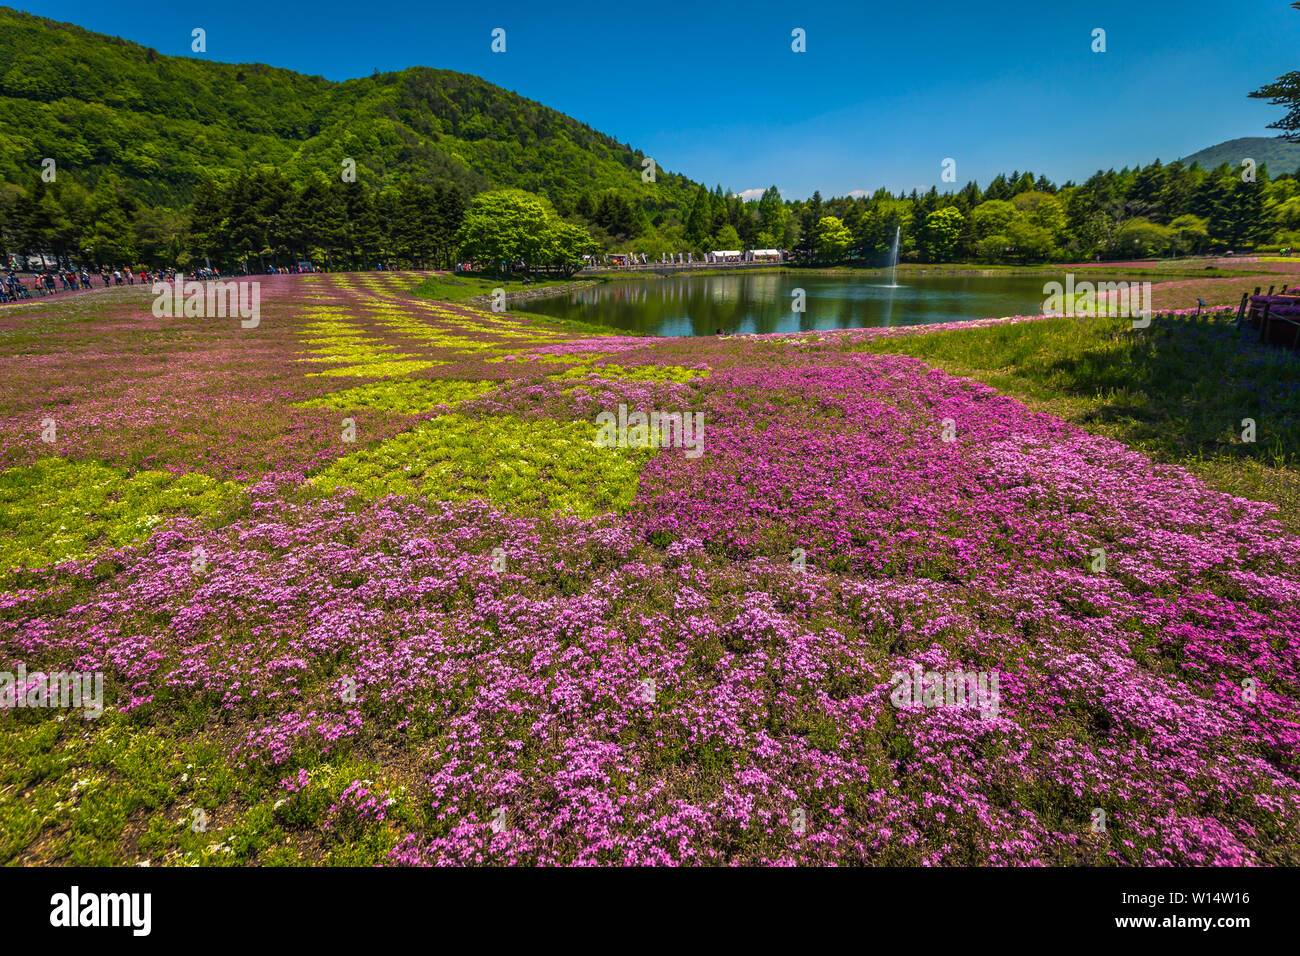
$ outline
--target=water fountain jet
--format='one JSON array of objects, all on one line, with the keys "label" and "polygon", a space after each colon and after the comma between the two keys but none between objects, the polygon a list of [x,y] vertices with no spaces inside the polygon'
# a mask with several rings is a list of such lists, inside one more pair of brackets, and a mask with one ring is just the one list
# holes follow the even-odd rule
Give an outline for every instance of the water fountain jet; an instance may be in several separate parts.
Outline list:
[{"label": "water fountain jet", "polygon": [[890,258],[890,282],[888,287],[897,289],[896,274],[901,236],[901,226],[897,226],[891,249]]}]

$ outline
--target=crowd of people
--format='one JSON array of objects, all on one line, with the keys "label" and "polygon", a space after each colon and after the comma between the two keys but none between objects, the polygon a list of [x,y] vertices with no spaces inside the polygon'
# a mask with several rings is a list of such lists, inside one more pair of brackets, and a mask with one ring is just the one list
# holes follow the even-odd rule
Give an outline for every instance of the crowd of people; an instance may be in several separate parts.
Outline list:
[{"label": "crowd of people", "polygon": [[[15,263],[11,263],[5,274],[0,279],[0,303],[31,299],[60,293],[94,289],[98,280],[105,287],[141,284],[150,285],[155,282],[173,282],[179,272],[174,267],[155,269],[106,268],[94,273],[83,267],[78,268],[48,267],[32,271],[29,278],[23,277]],[[324,271],[310,264],[299,263],[289,267],[269,266],[266,274],[294,274]],[[214,268],[202,267],[183,274],[188,279],[200,281],[217,280],[222,278],[221,270]]]},{"label": "crowd of people", "polygon": [[[328,271],[325,269],[314,265],[310,263],[298,263],[287,267],[274,265],[267,267],[267,274],[301,274]],[[381,263],[376,271],[384,271],[385,266]]]},{"label": "crowd of people", "polygon": [[[46,268],[33,272],[29,285],[11,265],[0,284],[0,303],[95,288],[95,278],[100,279],[104,287],[152,283],[174,278],[175,269],[160,270],[104,269],[95,276],[83,267],[78,269]],[[220,274],[216,269],[200,269],[197,278],[217,278]]]},{"label": "crowd of people", "polygon": [[[46,267],[32,270],[29,278],[23,277],[17,260],[11,260],[5,274],[0,279],[0,303],[31,299],[60,293],[92,289],[96,287],[96,278],[106,287],[175,281],[179,271],[174,267],[155,269],[105,268],[93,273],[84,267]],[[329,271],[309,262],[300,262],[290,266],[266,266],[266,274],[270,275],[311,273]],[[185,279],[203,281],[222,279],[223,274],[216,268],[202,267],[184,273]],[[378,271],[392,270],[391,264],[379,264]],[[245,266],[240,274],[247,276],[253,274]]]}]

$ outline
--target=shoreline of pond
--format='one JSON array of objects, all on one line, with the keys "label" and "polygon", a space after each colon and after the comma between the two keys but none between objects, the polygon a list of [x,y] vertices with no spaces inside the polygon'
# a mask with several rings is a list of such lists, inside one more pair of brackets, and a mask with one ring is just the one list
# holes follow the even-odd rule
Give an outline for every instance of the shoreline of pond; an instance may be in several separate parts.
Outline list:
[{"label": "shoreline of pond", "polygon": [[[550,286],[540,286],[536,288],[510,291],[505,292],[505,300],[507,304],[563,295],[602,284],[603,280],[597,279],[586,280]],[[464,303],[475,307],[491,309],[493,296],[489,292],[464,299]]]},{"label": "shoreline of pond", "polygon": [[[1085,270],[1090,273],[1112,273],[1117,276],[1205,278],[1224,278],[1266,274],[1257,269],[1226,269],[1214,264],[1197,267],[1192,265],[1152,268],[1150,263],[1126,263],[1121,260],[1083,263],[1048,263],[1005,266],[966,264],[930,264],[900,263],[897,268],[897,277],[914,276],[1025,277],[1043,275],[1058,275],[1065,271]],[[889,273],[889,267],[763,265],[765,266],[704,268],[688,267],[666,272],[630,269],[585,269],[579,274],[591,276],[595,281],[642,280],[705,276],[784,274],[841,277],[857,276],[876,277]]]}]

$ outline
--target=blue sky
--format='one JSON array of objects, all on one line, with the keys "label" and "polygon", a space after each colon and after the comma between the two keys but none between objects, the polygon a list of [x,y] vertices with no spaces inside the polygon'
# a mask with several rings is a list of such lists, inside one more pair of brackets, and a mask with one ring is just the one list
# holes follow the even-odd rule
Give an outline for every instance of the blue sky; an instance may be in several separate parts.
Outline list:
[{"label": "blue sky", "polygon": [[[1262,135],[1283,110],[1246,97],[1247,92],[1300,65],[1300,14],[1282,0],[1138,0],[950,2],[726,2],[594,3],[447,3],[229,0],[203,4],[180,0],[28,0],[21,9],[151,46],[167,54],[190,55],[190,29],[207,30],[207,58],[232,62],[263,62],[339,80],[419,64],[469,72],[559,110],[652,155],[662,167],[737,193],[776,184],[788,198],[940,185],[941,161],[954,158],[959,186],[972,177],[984,184],[995,172],[1030,169],[1058,181],[1084,178],[1097,169],[1170,160],[1231,138]],[[491,53],[491,30],[506,29],[506,53]],[[791,52],[791,30],[806,30],[807,53]],[[1106,29],[1107,52],[1091,52],[1093,28]]]}]

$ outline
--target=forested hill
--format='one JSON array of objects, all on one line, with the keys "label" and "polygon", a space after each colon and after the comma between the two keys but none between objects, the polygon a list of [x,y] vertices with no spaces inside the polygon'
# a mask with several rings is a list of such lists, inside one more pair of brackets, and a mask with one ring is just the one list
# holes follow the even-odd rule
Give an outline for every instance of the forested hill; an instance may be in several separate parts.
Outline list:
[{"label": "forested hill", "polygon": [[185,206],[205,175],[222,180],[251,165],[270,164],[300,183],[317,171],[337,177],[345,157],[356,160],[358,181],[381,187],[405,180],[455,182],[469,192],[509,185],[548,195],[563,215],[582,198],[613,188],[654,220],[666,210],[685,210],[697,187],[686,178],[659,170],[653,186],[642,183],[642,154],[565,115],[468,74],[420,67],[340,82],[258,64],[240,65],[164,55],[144,46],[0,6],[0,176],[5,182],[30,184],[47,156],[89,189],[104,171],[114,172],[139,199],[150,205]]}]

